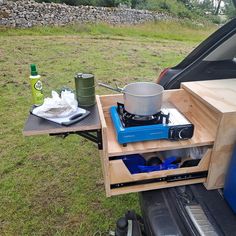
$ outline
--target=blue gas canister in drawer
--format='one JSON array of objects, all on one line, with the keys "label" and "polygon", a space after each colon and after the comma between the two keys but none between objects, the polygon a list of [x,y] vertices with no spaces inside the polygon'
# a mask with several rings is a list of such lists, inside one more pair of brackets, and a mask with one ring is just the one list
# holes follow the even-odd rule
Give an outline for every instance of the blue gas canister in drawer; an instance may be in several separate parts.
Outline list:
[{"label": "blue gas canister in drawer", "polygon": [[224,196],[226,200],[234,212],[236,213],[236,146],[235,144],[233,154],[230,162],[227,175],[226,174],[226,179],[224,187]]}]

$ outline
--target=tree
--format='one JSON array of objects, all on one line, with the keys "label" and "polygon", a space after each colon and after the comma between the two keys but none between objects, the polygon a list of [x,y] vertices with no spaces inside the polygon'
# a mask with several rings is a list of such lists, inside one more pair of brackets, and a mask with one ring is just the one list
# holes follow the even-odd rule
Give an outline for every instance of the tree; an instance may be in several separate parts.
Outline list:
[{"label": "tree", "polygon": [[219,15],[220,8],[221,6],[222,0],[218,0],[217,6],[215,11],[215,15]]},{"label": "tree", "polygon": [[236,8],[236,0],[232,0],[232,2],[235,8]]},{"label": "tree", "polygon": [[228,18],[230,19],[235,17],[236,15],[236,2],[234,1],[228,0],[224,0],[224,8],[223,12],[227,17]]}]

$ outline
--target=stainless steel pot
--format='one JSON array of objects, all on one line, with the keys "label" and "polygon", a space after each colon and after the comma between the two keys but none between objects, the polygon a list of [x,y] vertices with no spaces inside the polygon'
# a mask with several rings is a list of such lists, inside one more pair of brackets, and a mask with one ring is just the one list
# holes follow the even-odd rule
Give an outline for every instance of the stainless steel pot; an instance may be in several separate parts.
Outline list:
[{"label": "stainless steel pot", "polygon": [[162,98],[163,90],[164,90],[162,86],[158,84],[149,82],[138,82],[136,83],[131,83],[127,85],[123,88],[114,88],[108,85],[101,83],[99,83],[99,85],[115,91],[120,92],[124,94],[124,104],[125,108],[129,113],[141,116],[148,116],[153,115],[159,112],[161,108],[162,104]]}]

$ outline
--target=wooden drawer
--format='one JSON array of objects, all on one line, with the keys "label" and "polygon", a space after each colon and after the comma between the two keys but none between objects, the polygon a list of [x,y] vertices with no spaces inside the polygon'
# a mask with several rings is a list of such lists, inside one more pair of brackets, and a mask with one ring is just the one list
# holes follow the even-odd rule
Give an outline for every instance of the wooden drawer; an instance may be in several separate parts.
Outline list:
[{"label": "wooden drawer", "polygon": [[[206,181],[206,177],[201,178],[197,177],[207,171],[208,171],[209,165],[212,149],[208,148],[206,152],[197,166],[180,168],[176,169],[157,171],[146,173],[131,174],[122,159],[114,160],[109,160],[110,185],[112,195],[124,193],[129,192],[134,192],[147,190],[154,189],[158,189],[166,187],[170,187],[189,184],[196,183],[202,183]],[[190,178],[192,179],[185,179]]]}]

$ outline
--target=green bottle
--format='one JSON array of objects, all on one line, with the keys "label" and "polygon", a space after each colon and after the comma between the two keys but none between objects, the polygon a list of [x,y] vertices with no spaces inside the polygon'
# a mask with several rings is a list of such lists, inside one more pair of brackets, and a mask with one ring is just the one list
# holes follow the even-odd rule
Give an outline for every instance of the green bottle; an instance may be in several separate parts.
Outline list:
[{"label": "green bottle", "polygon": [[35,63],[30,65],[31,70],[30,81],[31,81],[31,85],[33,100],[33,104],[36,106],[42,105],[44,101],[44,97],[42,89],[42,82],[40,80],[41,76],[39,75],[37,71]]}]

